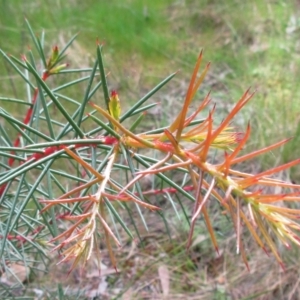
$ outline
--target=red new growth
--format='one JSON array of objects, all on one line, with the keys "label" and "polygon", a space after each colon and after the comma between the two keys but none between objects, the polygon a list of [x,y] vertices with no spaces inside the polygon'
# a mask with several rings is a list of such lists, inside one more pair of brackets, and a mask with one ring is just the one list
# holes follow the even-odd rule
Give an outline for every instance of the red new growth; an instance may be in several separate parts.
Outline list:
[{"label": "red new growth", "polygon": [[118,95],[116,91],[114,90],[112,90],[111,93],[111,97],[116,97]]}]

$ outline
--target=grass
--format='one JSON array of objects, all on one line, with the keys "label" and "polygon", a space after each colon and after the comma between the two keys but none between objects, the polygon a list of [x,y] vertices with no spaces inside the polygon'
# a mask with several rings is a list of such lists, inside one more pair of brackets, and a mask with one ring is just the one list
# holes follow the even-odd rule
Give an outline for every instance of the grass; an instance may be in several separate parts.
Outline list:
[{"label": "grass", "polygon": [[[145,5],[138,1],[125,1],[121,4],[115,0],[108,3],[91,1],[70,1],[66,3],[59,0],[54,7],[51,1],[46,1],[42,4],[37,4],[33,1],[30,5],[18,0],[13,4],[5,1],[2,2],[2,10],[1,21],[3,30],[6,34],[5,39],[9,44],[9,50],[14,49],[20,52],[25,51],[27,39],[26,34],[18,31],[24,24],[22,14],[30,20],[33,27],[38,28],[37,32],[43,29],[53,38],[63,31],[64,34],[79,32],[81,33],[79,40],[82,45],[88,50],[93,49],[94,41],[98,38],[102,41],[106,41],[109,51],[115,55],[116,59],[136,53],[151,60],[159,59],[158,52],[167,53],[174,46],[175,39],[170,34],[168,40],[162,32],[168,29],[168,21],[164,16],[166,6],[173,1],[151,1],[151,5]],[[15,15],[17,20],[11,19],[11,15]],[[161,31],[159,35],[156,34]]]},{"label": "grass", "polygon": [[[288,136],[295,136],[299,130],[297,112],[300,108],[297,99],[299,92],[297,88],[297,79],[299,75],[297,64],[299,60],[298,43],[300,22],[295,12],[296,2],[250,1],[243,3],[234,0],[213,2],[209,1],[187,1],[183,2],[165,1],[152,1],[148,3],[135,0],[121,2],[113,0],[108,3],[92,1],[81,2],[76,0],[67,2],[57,1],[54,6],[49,0],[37,5],[33,0],[30,4],[17,0],[13,4],[8,1],[2,1],[0,15],[2,43],[1,47],[6,51],[17,56],[27,50],[29,38],[24,28],[24,14],[38,32],[43,29],[54,44],[61,44],[76,32],[80,32],[74,51],[70,53],[71,65],[88,65],[96,38],[106,42],[105,51],[114,87],[117,88],[122,98],[132,101],[161,78],[175,70],[180,69],[179,81],[190,73],[195,57],[202,47],[205,51],[205,59],[212,61],[212,85],[208,82],[207,89],[213,88],[213,95],[217,93],[217,101],[223,101],[225,107],[235,102],[245,89],[251,86],[258,90],[255,99],[245,112],[245,121],[238,119],[238,124],[245,124],[250,117],[253,128],[253,141],[261,147]],[[280,156],[264,158],[264,162],[272,165],[279,160],[285,162],[295,157],[294,149],[298,141],[297,135],[294,141],[286,146]],[[20,94],[22,90],[15,81],[13,89],[8,76],[11,72],[2,61],[0,70],[3,77],[1,89],[6,91],[10,85],[10,92]],[[300,176],[296,174],[295,181]]]},{"label": "grass", "polygon": [[[108,3],[97,1],[56,1],[55,5],[49,0],[39,4],[34,1],[28,3],[20,0],[0,2],[0,24],[1,48],[16,56],[27,51],[29,39],[24,27],[24,14],[38,33],[43,28],[50,40],[61,45],[78,30],[80,34],[68,57],[72,66],[89,65],[96,38],[106,41],[105,53],[112,86],[118,89],[121,98],[130,104],[147,89],[174,70],[181,69],[170,90],[164,90],[155,101],[162,101],[162,111],[149,112],[149,122],[162,122],[168,118],[166,111],[176,106],[176,101],[180,101],[180,88],[185,86],[186,74],[190,74],[196,55],[202,47],[205,51],[205,59],[212,61],[212,69],[205,85],[205,92],[212,88],[212,98],[227,110],[250,85],[258,91],[255,98],[244,112],[245,119],[236,120],[236,124],[244,128],[250,118],[253,139],[250,148],[260,148],[289,136],[294,136],[293,140],[282,149],[254,163],[256,169],[267,167],[299,157],[297,150],[300,141],[299,112],[300,108],[298,83],[299,73],[299,34],[300,18],[296,12],[296,1],[262,1],[256,0],[244,2],[235,0],[207,1],[145,1],[129,0],[121,2],[113,0]],[[283,275],[265,255],[252,248],[251,273],[246,273],[243,266],[236,267],[236,257],[229,245],[231,233],[227,233],[224,243],[224,261],[218,264],[209,250],[198,249],[186,255],[184,242],[186,235],[185,229],[173,227],[173,237],[179,241],[175,249],[169,249],[170,244],[157,233],[159,229],[154,226],[152,230],[157,238],[145,244],[146,254],[135,248],[133,256],[126,260],[131,251],[126,248],[120,254],[129,270],[137,269],[137,279],[129,276],[112,280],[111,289],[116,287],[115,281],[131,290],[133,296],[138,297],[143,290],[150,297],[152,288],[160,292],[160,279],[157,272],[157,265],[152,265],[154,258],[162,253],[166,255],[159,261],[168,266],[171,279],[172,300],[188,294],[191,299],[207,299],[211,297],[218,299],[249,299],[253,296],[258,299],[287,298],[297,295],[297,286],[290,283],[297,282],[299,251],[294,249],[285,258],[291,266]],[[0,65],[0,94],[22,99],[26,92],[17,80],[11,81],[11,71],[2,59]],[[282,174],[296,181],[300,179],[299,170],[294,169],[291,174]],[[70,90],[69,95],[73,97],[84,92]],[[144,282],[144,287],[138,286],[138,282]],[[263,275],[265,284],[260,286]],[[152,283],[147,286],[150,277]],[[199,236],[206,234],[200,231]],[[119,275],[111,275],[114,279]]]}]

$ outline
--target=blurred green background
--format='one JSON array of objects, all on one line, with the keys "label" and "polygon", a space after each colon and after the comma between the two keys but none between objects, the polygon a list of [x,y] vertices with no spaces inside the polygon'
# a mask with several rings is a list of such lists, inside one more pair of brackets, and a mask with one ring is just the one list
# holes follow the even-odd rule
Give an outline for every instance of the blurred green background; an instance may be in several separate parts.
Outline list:
[{"label": "blurred green background", "polygon": [[[238,123],[244,126],[250,118],[253,129],[253,147],[264,146],[285,137],[295,136],[295,140],[285,147],[280,156],[264,158],[264,163],[272,164],[298,157],[297,150],[299,125],[298,114],[300,110],[298,81],[299,75],[299,42],[300,34],[299,1],[240,1],[234,0],[206,1],[202,0],[170,1],[141,1],[135,0],[115,1],[76,0],[70,1],[46,1],[0,0],[0,48],[18,58],[32,46],[24,21],[25,16],[38,35],[44,30],[48,47],[56,44],[62,47],[78,31],[79,35],[68,57],[71,67],[82,67],[89,66],[95,56],[95,43],[97,39],[105,43],[107,67],[111,74],[111,81],[124,98],[133,99],[140,96],[160,80],[175,70],[181,70],[173,86],[187,82],[200,48],[205,50],[205,62],[212,61],[212,67],[204,91],[212,90],[212,95],[219,106],[226,108],[239,99],[242,93],[250,86],[257,90],[257,95],[244,111],[244,117]],[[24,87],[2,58],[0,64],[0,80],[1,95],[22,94]]]}]

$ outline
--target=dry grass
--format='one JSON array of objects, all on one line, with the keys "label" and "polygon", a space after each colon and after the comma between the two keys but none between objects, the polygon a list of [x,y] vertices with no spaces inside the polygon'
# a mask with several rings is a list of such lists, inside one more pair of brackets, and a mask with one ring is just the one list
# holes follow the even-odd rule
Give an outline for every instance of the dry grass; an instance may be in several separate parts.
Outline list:
[{"label": "dry grass", "polygon": [[[180,299],[184,297],[188,299],[285,299],[296,299],[300,291],[299,284],[298,249],[292,249],[287,253],[282,251],[287,261],[287,270],[282,270],[274,260],[258,249],[251,238],[246,235],[244,240],[249,256],[250,271],[247,270],[241,259],[235,252],[235,236],[229,228],[229,224],[224,220],[222,232],[227,227],[227,238],[219,237],[221,250],[219,256],[214,252],[205,231],[205,225],[200,223],[194,238],[194,243],[190,250],[186,252],[187,224],[171,217],[173,211],[166,203],[162,206],[167,210],[170,222],[171,239],[167,237],[166,229],[161,219],[156,214],[146,215],[150,229],[147,233],[141,224],[138,224],[142,239],[129,240],[124,236],[122,240],[123,247],[117,251],[118,265],[118,273],[110,266],[108,252],[102,244],[101,259],[101,274],[99,270],[95,256],[85,268],[77,269],[68,276],[68,265],[55,266],[55,258],[49,270],[49,274],[41,278],[41,290],[50,293],[53,288],[53,283],[60,283],[65,287],[66,295],[74,297],[80,292],[80,299],[90,299],[97,296],[93,299]],[[220,216],[218,212],[213,218],[218,225]],[[39,281],[35,278],[31,286],[37,287]]]}]

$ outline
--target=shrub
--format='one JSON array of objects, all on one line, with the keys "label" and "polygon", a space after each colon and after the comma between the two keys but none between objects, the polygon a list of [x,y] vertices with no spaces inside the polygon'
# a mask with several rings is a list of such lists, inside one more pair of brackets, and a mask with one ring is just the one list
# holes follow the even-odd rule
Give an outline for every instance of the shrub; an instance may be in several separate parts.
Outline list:
[{"label": "shrub", "polygon": [[[117,232],[123,230],[131,239],[134,235],[122,211],[128,211],[136,235],[140,236],[132,211],[136,210],[147,229],[147,221],[143,214],[146,209],[156,212],[168,223],[160,207],[149,202],[149,195],[167,194],[175,210],[180,206],[190,226],[187,247],[191,245],[196,220],[203,216],[214,247],[218,253],[218,243],[209,214],[208,204],[212,201],[219,201],[222,212],[231,217],[236,234],[236,248],[247,266],[247,257],[241,240],[246,228],[258,245],[266,252],[271,252],[283,267],[274,238],[276,238],[288,248],[290,240],[299,245],[297,232],[300,228],[297,221],[299,210],[284,204],[299,201],[299,185],[276,179],[273,175],[298,164],[299,159],[257,174],[249,174],[238,170],[238,165],[287,143],[287,139],[265,148],[246,154],[241,152],[250,136],[250,124],[243,134],[230,125],[234,117],[251,99],[254,93],[247,90],[224,120],[218,124],[214,119],[215,107],[211,109],[206,118],[198,119],[199,113],[208,106],[211,100],[209,93],[193,112],[188,111],[209,68],[208,64],[198,77],[202,54],[198,57],[183,104],[182,109],[169,126],[143,132],[142,122],[145,112],[157,104],[145,104],[151,97],[174,77],[175,73],[169,76],[123,113],[121,109],[122,103],[116,90],[109,93],[102,54],[102,44],[97,44],[97,59],[89,70],[69,69],[65,59],[65,54],[75,37],[61,50],[54,45],[48,60],[44,50],[44,36],[37,38],[27,22],[41,65],[31,51],[20,60],[1,51],[4,58],[24,81],[28,92],[28,100],[23,100],[1,97],[1,102],[15,103],[18,110],[28,107],[23,120],[19,121],[10,109],[0,108],[1,155],[0,194],[1,216],[1,244],[0,251],[2,270],[8,272],[11,262],[24,261],[25,265],[33,267],[36,262],[47,262],[49,249],[60,251],[61,262],[72,260],[71,270],[80,262],[85,263],[95,250],[100,258],[99,239],[104,241],[112,264],[117,271],[114,246],[121,247]],[[87,80],[84,99],[76,100],[60,92]],[[80,74],[84,71],[90,74],[55,87],[52,82],[48,83],[49,78],[66,74]],[[155,189],[145,188],[139,181],[150,174],[157,177]],[[101,87],[103,92],[104,105],[97,105],[91,101]],[[181,179],[189,176],[189,181],[182,180],[182,184],[164,173],[175,170]],[[211,150],[222,152],[222,158],[217,163],[212,157]],[[186,201],[192,201],[194,207],[190,219]],[[126,128],[122,122],[128,119],[132,125]],[[175,198],[171,195],[185,196]]]}]

